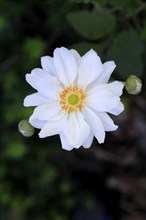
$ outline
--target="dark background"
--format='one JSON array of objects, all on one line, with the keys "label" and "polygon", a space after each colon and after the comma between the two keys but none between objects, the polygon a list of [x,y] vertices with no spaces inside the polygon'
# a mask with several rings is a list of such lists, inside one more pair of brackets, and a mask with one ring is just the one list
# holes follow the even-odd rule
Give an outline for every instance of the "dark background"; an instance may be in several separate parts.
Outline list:
[{"label": "dark background", "polygon": [[[39,1],[35,0],[0,0],[0,98],[0,173],[0,220],[126,220],[144,220],[146,216],[146,123],[146,95],[145,91],[146,67],[146,4],[144,0],[46,0]],[[95,139],[90,149],[81,149],[69,152],[62,150],[58,136],[43,139],[39,139],[36,131],[34,136],[25,139],[18,131],[18,123],[23,119],[28,119],[34,109],[23,107],[23,98],[34,91],[25,81],[25,74],[36,67],[40,67],[40,57],[46,55],[52,56],[53,49],[62,46],[77,49],[82,55],[92,48],[98,52],[103,62],[112,59],[116,62],[117,66],[113,76],[116,80],[126,80],[129,75],[134,74],[143,80],[143,90],[138,96],[132,96],[125,91],[122,98],[126,110],[119,116],[113,119],[119,126],[119,130],[107,134],[105,144],[99,145]]]}]

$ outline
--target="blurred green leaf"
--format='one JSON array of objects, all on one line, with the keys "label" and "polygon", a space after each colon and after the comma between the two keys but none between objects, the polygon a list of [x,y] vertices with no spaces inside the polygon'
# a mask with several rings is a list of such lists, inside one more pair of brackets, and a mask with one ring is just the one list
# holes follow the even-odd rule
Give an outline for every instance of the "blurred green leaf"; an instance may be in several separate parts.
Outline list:
[{"label": "blurred green leaf", "polygon": [[56,212],[53,212],[51,218],[51,219],[56,220],[66,220],[65,216],[63,216],[63,214],[58,213],[57,209]]},{"label": "blurred green leaf", "polygon": [[65,207],[69,209],[73,209],[76,205],[76,201],[77,203],[76,199],[72,198],[68,196],[68,198],[67,196],[64,202],[65,203]]},{"label": "blurred green leaf", "polygon": [[83,205],[87,208],[91,208],[94,207],[95,203],[96,203],[96,199],[94,195],[90,193],[85,193],[82,198]]},{"label": "blurred green leaf", "polygon": [[9,72],[5,73],[5,77],[3,79],[3,86],[6,92],[10,91],[12,89],[16,86],[18,85],[19,81],[19,80],[16,73],[13,71],[7,71]]},{"label": "blurred green leaf", "polygon": [[114,60],[117,66],[116,71],[120,76],[121,78],[125,80],[129,75],[134,74],[138,76],[141,76],[143,72],[143,65],[142,58],[143,46],[138,34],[135,30],[131,29],[132,30],[127,30],[122,32],[114,39],[107,52],[106,59],[109,60]]},{"label": "blurred green leaf", "polygon": [[45,47],[45,43],[42,39],[36,38],[31,38],[27,39],[23,46],[23,50],[25,54],[26,53],[30,58],[35,59],[39,58],[43,55]]},{"label": "blurred green leaf", "polygon": [[75,12],[70,13],[67,15],[67,19],[70,24],[74,29],[75,31],[84,37],[91,40],[96,40],[101,38],[107,35],[113,31],[115,27],[116,23],[116,20],[114,15],[106,11],[95,11],[91,12],[87,11],[77,11]]},{"label": "blurred green leaf", "polygon": [[61,183],[60,186],[60,191],[64,193],[66,193],[70,192],[72,188],[70,183],[65,181]]},{"label": "blurred green leaf", "polygon": [[5,155],[10,158],[18,159],[25,155],[26,151],[27,153],[27,149],[26,147],[23,143],[18,141],[17,139],[16,141],[14,140],[12,141],[6,146],[5,151]]},{"label": "blurred green leaf", "polygon": [[4,176],[6,172],[6,167],[0,167],[0,178]]},{"label": "blurred green leaf", "polygon": [[[32,113],[34,108],[32,107],[28,108],[27,109],[25,108],[21,108],[19,112],[19,119],[25,118],[28,119]],[[18,120],[18,117],[17,118]]]},{"label": "blurred green leaf", "polygon": [[141,28],[141,36],[143,40],[146,40],[146,20],[144,20],[144,25],[142,26],[144,26],[142,30]]},{"label": "blurred green leaf", "polygon": [[[11,205],[12,209],[17,213],[15,214],[23,214],[21,215],[25,214],[23,213],[24,211],[32,206],[33,206],[34,202],[34,199],[30,197],[26,197],[22,195],[14,195],[11,199]],[[20,217],[16,218],[19,219],[19,218]]]},{"label": "blurred green leaf", "polygon": [[6,22],[4,17],[0,16],[0,30],[4,28],[5,26]]},{"label": "blurred green leaf", "polygon": [[51,183],[55,180],[57,176],[57,172],[53,167],[49,167],[48,169],[48,167],[42,171],[41,178],[41,182],[43,183],[47,183],[47,184]]},{"label": "blurred green leaf", "polygon": [[0,204],[8,204],[9,203],[11,199],[10,190],[9,184],[6,182],[5,183],[1,181],[0,188]]},{"label": "blurred green leaf", "polygon": [[[7,124],[11,124],[16,122],[18,123],[21,119],[25,118],[28,119],[32,113],[33,109],[33,107],[29,108],[25,108],[21,105],[23,105],[23,100],[20,104],[17,100],[19,99],[15,99],[13,98],[11,102],[10,104],[9,102],[9,107],[7,107],[5,106],[3,114],[4,118],[7,123]],[[17,101],[17,105],[15,104]],[[21,101],[20,98],[19,101]]]}]

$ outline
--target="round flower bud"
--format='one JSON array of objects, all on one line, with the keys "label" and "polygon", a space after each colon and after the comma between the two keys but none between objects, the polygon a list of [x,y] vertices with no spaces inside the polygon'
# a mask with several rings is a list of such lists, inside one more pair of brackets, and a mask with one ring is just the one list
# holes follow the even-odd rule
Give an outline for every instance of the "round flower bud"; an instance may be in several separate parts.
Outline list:
[{"label": "round flower bud", "polygon": [[26,137],[30,137],[34,134],[35,130],[28,121],[29,120],[21,120],[18,125],[18,129],[21,134]]},{"label": "round flower bud", "polygon": [[125,83],[125,88],[126,90],[129,94],[136,95],[140,93],[142,88],[142,83],[141,78],[140,80],[137,76],[133,75],[130,75],[127,79]]}]

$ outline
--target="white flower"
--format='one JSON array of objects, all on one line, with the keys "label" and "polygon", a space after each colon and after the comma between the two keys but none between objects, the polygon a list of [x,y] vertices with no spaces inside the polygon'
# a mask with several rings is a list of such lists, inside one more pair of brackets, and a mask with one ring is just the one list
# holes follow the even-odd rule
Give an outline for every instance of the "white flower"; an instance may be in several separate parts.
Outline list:
[{"label": "white flower", "polygon": [[88,53],[81,57],[76,50],[69,50],[63,47],[54,50],[53,58],[49,56],[42,57],[41,60],[42,69],[38,68],[32,70],[31,74],[26,74],[26,80],[37,92],[26,97],[24,101],[24,106],[37,106],[34,111],[29,120],[30,123],[33,127],[41,129],[38,137],[42,138],[58,134],[59,133],[63,149],[70,150],[82,146],[85,148],[89,148],[92,143],[94,135],[99,143],[103,143],[105,138],[105,131],[114,131],[118,128],[108,114],[109,113],[116,115],[120,114],[124,109],[123,105],[120,101],[120,97],[123,89],[123,83],[116,81],[108,83],[111,74],[116,66],[113,61],[109,61],[102,64],[100,58],[95,51],[91,49]]}]

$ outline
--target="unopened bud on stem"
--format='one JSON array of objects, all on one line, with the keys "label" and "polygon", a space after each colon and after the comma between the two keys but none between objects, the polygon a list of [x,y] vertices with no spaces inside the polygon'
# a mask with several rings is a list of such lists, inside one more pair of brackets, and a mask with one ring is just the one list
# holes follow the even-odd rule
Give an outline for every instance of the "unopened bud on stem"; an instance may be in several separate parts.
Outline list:
[{"label": "unopened bud on stem", "polygon": [[20,121],[18,125],[18,129],[21,134],[26,137],[30,137],[34,134],[35,130],[30,124],[28,121],[29,120],[24,120]]},{"label": "unopened bud on stem", "polygon": [[129,94],[136,95],[140,93],[142,88],[142,83],[141,78],[140,80],[137,76],[133,75],[130,75],[127,79],[125,83],[125,88],[126,90]]}]

